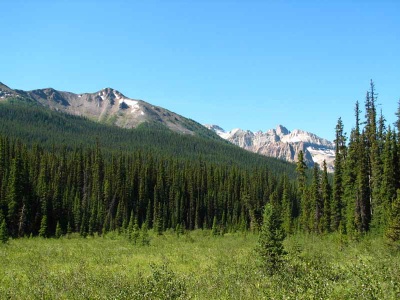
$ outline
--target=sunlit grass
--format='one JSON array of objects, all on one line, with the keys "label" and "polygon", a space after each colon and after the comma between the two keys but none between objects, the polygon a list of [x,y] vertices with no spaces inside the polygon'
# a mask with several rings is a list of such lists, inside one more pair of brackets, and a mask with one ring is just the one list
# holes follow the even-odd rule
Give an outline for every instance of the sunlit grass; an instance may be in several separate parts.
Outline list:
[{"label": "sunlit grass", "polygon": [[386,246],[382,239],[374,237],[365,237],[359,242],[344,240],[338,236],[332,235],[323,237],[308,235],[296,235],[288,238],[285,244],[288,254],[281,271],[269,278],[258,266],[254,250],[257,240],[257,235],[228,234],[221,236],[213,237],[209,231],[198,230],[177,237],[175,233],[170,231],[161,236],[151,235],[150,246],[134,245],[123,236],[112,233],[104,237],[89,237],[85,239],[78,236],[58,239],[26,238],[11,240],[5,245],[0,245],[0,299],[206,299],[400,299],[400,255]]}]

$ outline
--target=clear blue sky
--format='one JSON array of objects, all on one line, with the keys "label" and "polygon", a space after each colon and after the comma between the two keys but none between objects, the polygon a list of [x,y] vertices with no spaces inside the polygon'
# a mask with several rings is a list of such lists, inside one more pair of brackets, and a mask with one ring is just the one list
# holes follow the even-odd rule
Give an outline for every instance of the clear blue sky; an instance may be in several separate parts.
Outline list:
[{"label": "clear blue sky", "polygon": [[47,87],[79,93],[97,91],[105,87],[113,87],[129,97],[140,99],[166,108],[202,123],[217,124],[228,130],[237,127],[253,130],[266,130],[282,123],[291,130],[297,128],[307,130],[332,140],[337,119],[341,116],[348,134],[353,126],[353,109],[356,99],[363,103],[370,78],[375,81],[380,103],[387,120],[392,124],[400,95],[400,1],[216,1],[34,1],[4,0],[0,6],[0,81],[14,88],[27,90]]}]

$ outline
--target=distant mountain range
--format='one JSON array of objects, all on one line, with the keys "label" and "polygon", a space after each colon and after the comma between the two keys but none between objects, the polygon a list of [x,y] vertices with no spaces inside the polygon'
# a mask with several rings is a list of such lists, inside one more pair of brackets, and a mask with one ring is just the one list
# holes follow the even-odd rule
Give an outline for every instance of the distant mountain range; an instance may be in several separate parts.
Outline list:
[{"label": "distant mountain range", "polygon": [[215,132],[224,139],[249,151],[260,154],[285,160],[291,162],[296,162],[299,151],[303,151],[306,164],[311,168],[316,162],[322,167],[323,161],[326,160],[328,171],[333,173],[334,169],[335,150],[334,143],[319,137],[312,133],[296,129],[291,132],[282,125],[278,125],[276,129],[271,129],[264,132],[259,131],[255,133],[249,130],[235,129],[228,132],[216,125],[204,125]]},{"label": "distant mountain range", "polygon": [[51,109],[75,115],[87,117],[92,120],[124,128],[134,128],[143,123],[149,123],[163,125],[176,132],[187,134],[193,134],[197,131],[205,131],[202,125],[194,121],[179,115],[161,107],[155,106],[144,101],[129,98],[118,91],[111,88],[106,88],[94,93],[87,93],[77,94],[69,92],[59,91],[51,88],[39,89],[30,91],[14,90],[5,85],[0,82],[0,99],[15,98],[22,98],[37,102],[42,105]]},{"label": "distant mountain range", "polygon": [[111,88],[106,88],[94,93],[86,93],[78,94],[47,88],[27,91],[12,89],[0,82],[0,100],[15,98],[36,103],[42,106],[58,111],[74,115],[83,116],[91,120],[124,128],[134,128],[144,123],[148,123],[158,126],[164,126],[173,131],[184,134],[205,136],[219,139],[218,136],[240,147],[252,152],[293,162],[297,161],[297,156],[300,150],[304,151],[306,164],[311,168],[315,162],[321,165],[325,159],[329,172],[333,172],[334,160],[334,144],[311,133],[300,130],[291,131],[280,125],[275,129],[264,132],[259,131],[254,133],[248,130],[236,129],[227,132],[217,125],[205,125],[205,127],[198,123],[161,107],[156,106],[141,100],[128,98],[120,92]]}]

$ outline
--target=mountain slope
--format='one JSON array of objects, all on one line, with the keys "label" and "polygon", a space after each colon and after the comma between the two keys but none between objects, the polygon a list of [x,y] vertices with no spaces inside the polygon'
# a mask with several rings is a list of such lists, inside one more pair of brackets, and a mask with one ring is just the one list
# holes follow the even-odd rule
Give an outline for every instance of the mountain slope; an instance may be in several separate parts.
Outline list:
[{"label": "mountain slope", "polygon": [[5,85],[0,82],[0,100],[10,99],[8,98],[27,99],[40,104],[51,109],[74,115],[83,116],[95,121],[124,128],[134,128],[144,123],[154,124],[164,126],[178,133],[189,134],[212,135],[200,124],[161,107],[155,106],[141,100],[133,99],[127,97],[118,91],[111,88],[106,88],[94,93],[75,94],[70,92],[58,91],[52,88],[40,89],[30,91],[14,90]]},{"label": "mountain slope", "polygon": [[297,161],[297,156],[300,151],[303,151],[306,163],[310,168],[317,162],[321,167],[324,160],[326,161],[329,173],[334,171],[334,144],[327,140],[319,137],[314,134],[304,131],[295,129],[291,132],[282,125],[278,125],[276,129],[271,129],[265,132],[258,131],[254,133],[248,130],[236,129],[227,132],[217,125],[204,125],[208,128],[212,130],[221,137],[236,145],[249,151],[271,157],[275,157],[281,159],[291,162]]},{"label": "mountain slope", "polygon": [[[47,149],[57,148],[71,150],[78,146],[91,147],[97,143],[108,157],[123,152],[128,152],[140,150],[143,154],[150,153],[154,156],[161,157],[173,157],[178,160],[199,161],[211,162],[223,165],[235,165],[244,168],[267,168],[277,174],[286,173],[290,178],[295,178],[295,165],[286,162],[248,152],[220,138],[215,134],[215,139],[213,136],[182,134],[173,131],[163,126],[155,126],[154,124],[144,123],[135,128],[127,129],[95,122],[83,117],[57,112],[31,102],[24,102],[18,99],[0,102],[0,134],[14,139],[18,139],[30,146],[38,144]],[[210,130],[203,128],[206,132]]]}]

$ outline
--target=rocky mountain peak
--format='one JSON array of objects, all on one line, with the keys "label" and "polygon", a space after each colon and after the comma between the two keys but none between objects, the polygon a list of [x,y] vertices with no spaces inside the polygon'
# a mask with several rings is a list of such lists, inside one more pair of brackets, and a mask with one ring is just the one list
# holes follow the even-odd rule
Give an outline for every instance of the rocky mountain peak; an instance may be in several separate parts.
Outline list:
[{"label": "rocky mountain peak", "polygon": [[276,130],[276,134],[280,136],[290,134],[290,132],[287,128],[282,125],[277,125]]},{"label": "rocky mountain peak", "polygon": [[247,150],[264,155],[278,158],[286,160],[290,162],[296,162],[299,151],[303,151],[306,163],[310,168],[317,162],[321,167],[324,160],[326,161],[328,167],[328,171],[333,172],[334,168],[334,144],[327,140],[319,137],[312,133],[297,129],[291,131],[282,125],[279,125],[274,129],[267,130],[264,134],[261,130],[255,133],[248,130],[234,129],[228,132],[223,131],[221,127],[214,125],[208,128],[213,130],[221,137]]},{"label": "rocky mountain peak", "polygon": [[9,88],[3,84],[0,84],[0,100],[5,100],[12,97],[21,97],[38,103],[43,106],[57,111],[80,116],[84,116],[92,120],[124,128],[134,128],[143,123],[156,124],[160,124],[173,131],[191,135],[204,133],[204,127],[196,122],[179,115],[164,108],[152,105],[144,101],[129,98],[117,90],[109,87],[105,88],[94,93],[86,93],[78,94],[70,92],[56,90],[52,88],[38,89],[29,91],[15,90]]},{"label": "rocky mountain peak", "polygon": [[0,99],[4,99],[10,97],[19,97],[19,94],[17,93],[6,85],[1,82],[0,83]]}]

